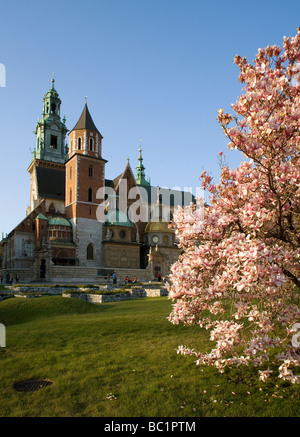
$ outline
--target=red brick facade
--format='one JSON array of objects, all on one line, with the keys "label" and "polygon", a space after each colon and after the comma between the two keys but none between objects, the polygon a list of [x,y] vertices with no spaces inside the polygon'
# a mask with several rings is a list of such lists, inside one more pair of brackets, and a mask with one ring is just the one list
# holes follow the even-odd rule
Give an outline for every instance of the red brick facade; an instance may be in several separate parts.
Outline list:
[{"label": "red brick facade", "polygon": [[99,204],[103,202],[103,199],[97,199],[97,191],[104,186],[105,160],[87,155],[76,153],[69,159],[65,165],[66,173],[66,198],[65,202],[66,208],[66,217],[69,219],[78,217],[85,218],[96,219],[96,210]]}]

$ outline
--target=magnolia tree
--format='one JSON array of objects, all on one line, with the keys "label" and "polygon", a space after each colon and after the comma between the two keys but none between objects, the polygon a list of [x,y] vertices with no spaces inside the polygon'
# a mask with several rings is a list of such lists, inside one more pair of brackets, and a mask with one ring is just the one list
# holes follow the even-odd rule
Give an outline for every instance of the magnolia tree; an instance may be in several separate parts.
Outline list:
[{"label": "magnolia tree", "polygon": [[178,353],[194,355],[198,365],[215,365],[222,373],[226,366],[254,365],[258,367],[261,381],[267,379],[272,371],[280,377],[293,383],[300,381],[297,368],[300,364],[299,319],[300,267],[300,132],[300,27],[294,38],[284,38],[283,47],[271,46],[259,50],[253,65],[237,55],[234,59],[240,70],[239,81],[245,84],[243,93],[232,107],[234,115],[226,114],[221,108],[218,113],[218,120],[229,140],[229,148],[243,152],[246,160],[234,171],[223,163],[219,183],[215,184],[206,172],[201,174],[202,187],[210,193],[209,206],[204,207],[204,219],[200,219],[199,209],[192,206],[176,212],[174,222],[182,254],[178,262],[171,267],[169,294],[175,303],[168,319],[174,324],[198,325],[210,330],[210,339],[215,344],[209,353],[198,352],[185,346],[178,346]]}]

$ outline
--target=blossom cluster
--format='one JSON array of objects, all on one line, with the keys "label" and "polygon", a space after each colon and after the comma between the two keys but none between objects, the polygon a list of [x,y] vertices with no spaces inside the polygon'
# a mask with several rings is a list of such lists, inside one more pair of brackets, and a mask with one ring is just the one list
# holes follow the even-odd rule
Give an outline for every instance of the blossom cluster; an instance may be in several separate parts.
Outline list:
[{"label": "blossom cluster", "polygon": [[[300,266],[300,28],[294,38],[284,38],[283,47],[271,46],[259,50],[253,65],[244,58],[236,56],[235,62],[240,69],[239,80],[245,84],[244,92],[232,107],[236,115],[226,114],[222,108],[218,113],[218,119],[229,141],[229,149],[235,148],[243,153],[245,159],[236,170],[223,165],[219,183],[215,184],[205,170],[201,176],[203,189],[207,190],[210,196],[209,203],[204,209],[204,217],[197,216],[197,208],[193,205],[177,210],[174,216],[174,224],[182,254],[179,260],[171,268],[169,296],[175,302],[169,320],[173,323],[196,324],[212,331],[210,338],[216,345],[209,354],[203,354],[182,346],[178,348],[178,353],[196,355],[196,363],[214,365],[221,371],[227,366],[246,364],[253,364],[260,367],[271,359],[278,363],[279,376],[292,382],[300,382],[300,377],[293,375],[293,369],[300,365],[300,351],[290,342],[293,334],[292,326],[299,320]],[[270,375],[271,371],[260,370],[260,379],[264,380]],[[279,351],[276,356],[271,350]],[[231,307],[228,311],[228,301]]]}]

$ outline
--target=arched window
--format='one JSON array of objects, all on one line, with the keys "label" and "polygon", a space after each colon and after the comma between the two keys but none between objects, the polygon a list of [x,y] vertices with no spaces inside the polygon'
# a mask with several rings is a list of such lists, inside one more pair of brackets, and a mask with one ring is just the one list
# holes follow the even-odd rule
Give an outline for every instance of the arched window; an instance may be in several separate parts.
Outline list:
[{"label": "arched window", "polygon": [[70,196],[69,203],[72,203],[72,190],[70,187],[70,194],[69,192]]},{"label": "arched window", "polygon": [[89,141],[89,145],[90,151],[93,151],[93,138],[90,138]]},{"label": "arched window", "polygon": [[87,247],[87,260],[93,260],[94,258],[94,248],[92,243],[90,243]]},{"label": "arched window", "polygon": [[54,135],[51,135],[51,140],[50,138],[51,142],[50,147],[54,149],[57,149],[58,141],[57,142],[58,138],[58,137]]},{"label": "arched window", "polygon": [[55,208],[53,203],[51,203],[49,207],[49,213],[51,214],[55,214]]},{"label": "arched window", "polygon": [[81,148],[81,138],[79,137],[77,141],[78,149],[79,151]]},{"label": "arched window", "polygon": [[170,194],[170,205],[171,207],[175,206],[175,201],[174,203],[175,198],[174,194]]},{"label": "arched window", "polygon": [[93,197],[93,192],[92,188],[89,188],[88,193],[88,202],[92,202],[93,200],[92,201]]},{"label": "arched window", "polygon": [[93,168],[92,164],[89,168],[89,177],[92,178],[93,176]]},{"label": "arched window", "polygon": [[29,241],[28,241],[26,242],[25,243],[24,248],[24,252],[25,256],[31,257],[33,256],[34,246],[33,248],[33,243]]}]

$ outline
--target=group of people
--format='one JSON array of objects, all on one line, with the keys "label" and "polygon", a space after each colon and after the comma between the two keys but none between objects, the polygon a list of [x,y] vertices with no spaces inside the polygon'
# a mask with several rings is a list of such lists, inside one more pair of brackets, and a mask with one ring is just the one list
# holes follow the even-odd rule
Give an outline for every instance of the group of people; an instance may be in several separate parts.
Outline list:
[{"label": "group of people", "polygon": [[127,276],[124,278],[125,283],[136,283],[137,281],[137,279],[135,275],[132,280]]},{"label": "group of people", "polygon": [[[7,285],[8,284],[12,285],[14,282],[14,280],[13,275],[8,272],[7,272],[5,277],[5,281]],[[15,277],[15,283],[19,283],[19,278],[17,274]],[[4,275],[2,274],[1,273],[0,280],[1,278],[1,283],[3,283],[4,279]]]},{"label": "group of people", "polygon": [[[136,276],[133,276],[133,279],[131,279],[126,275],[124,279],[125,284],[130,283],[137,283],[137,279]],[[111,277],[112,277],[113,283],[113,284],[117,284],[117,277],[115,273],[113,273]],[[161,273],[159,272],[157,276],[158,283],[162,281]],[[110,281],[110,276],[108,279],[109,283]]]},{"label": "group of people", "polygon": [[[127,276],[125,276],[124,281],[126,284],[129,283],[137,283],[137,279],[135,275],[133,278],[134,279],[131,279]],[[113,284],[117,284],[117,278],[116,273],[113,273],[112,275],[108,277],[108,283],[110,283],[110,278],[112,278],[112,280]]]}]

